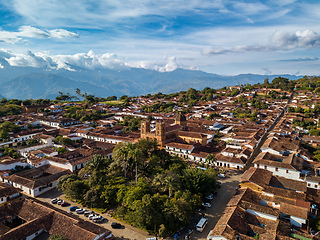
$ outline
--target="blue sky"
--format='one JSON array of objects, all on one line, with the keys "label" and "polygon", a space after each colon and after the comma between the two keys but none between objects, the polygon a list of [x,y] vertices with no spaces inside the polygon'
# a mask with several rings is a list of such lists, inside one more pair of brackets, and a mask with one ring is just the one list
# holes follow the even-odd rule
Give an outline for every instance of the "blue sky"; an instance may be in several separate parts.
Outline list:
[{"label": "blue sky", "polygon": [[[195,0],[191,1],[179,0],[81,0],[73,1],[51,0],[0,0],[0,58],[4,58],[11,66],[34,67],[65,68],[72,71],[71,65],[92,69],[99,68],[109,68],[118,69],[138,67],[163,71],[171,71],[179,67],[189,69],[198,69],[208,72],[226,75],[234,75],[244,73],[269,74],[286,74],[319,75],[320,67],[319,55],[320,51],[320,1],[313,0],[275,0],[255,1],[233,0]],[[0,60],[0,70],[6,66]]]}]

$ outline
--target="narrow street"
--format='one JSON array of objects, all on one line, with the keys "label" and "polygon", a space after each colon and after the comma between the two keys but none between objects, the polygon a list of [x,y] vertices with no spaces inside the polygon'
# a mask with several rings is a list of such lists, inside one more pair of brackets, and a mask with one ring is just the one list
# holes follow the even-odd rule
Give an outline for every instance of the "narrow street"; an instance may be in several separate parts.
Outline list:
[{"label": "narrow street", "polygon": [[[211,207],[201,211],[201,212],[196,214],[190,224],[189,227],[184,229],[178,239],[184,239],[185,234],[187,233],[188,229],[193,229],[194,233],[191,235],[190,239],[198,239],[200,240],[207,239],[207,236],[212,229],[213,229],[223,213],[225,208],[227,204],[236,192],[236,187],[238,187],[239,181],[243,173],[234,173],[230,175],[225,178],[219,178],[218,181],[222,182],[221,188],[217,189],[217,195],[210,201]],[[197,232],[194,226],[195,226],[201,217],[201,214],[204,214],[204,217],[208,219],[208,223],[203,232]]]},{"label": "narrow street", "polygon": [[274,128],[284,115],[287,110],[288,106],[291,102],[293,98],[294,94],[294,91],[293,91],[287,103],[280,114],[278,116],[272,124],[262,136],[258,142],[258,143],[254,149],[247,162],[246,163],[244,171],[245,170],[246,170],[253,166],[252,163],[255,158],[260,152],[261,147],[265,142],[266,141],[269,134]]}]

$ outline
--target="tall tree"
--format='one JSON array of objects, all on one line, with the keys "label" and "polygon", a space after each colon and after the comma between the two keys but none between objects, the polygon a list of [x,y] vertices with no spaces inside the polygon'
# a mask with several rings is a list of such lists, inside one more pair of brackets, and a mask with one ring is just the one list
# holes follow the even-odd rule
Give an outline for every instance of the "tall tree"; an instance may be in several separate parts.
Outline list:
[{"label": "tall tree", "polygon": [[129,155],[132,159],[135,165],[135,182],[137,185],[138,175],[138,163],[141,162],[142,155],[139,149],[137,148],[131,148],[129,152]]}]

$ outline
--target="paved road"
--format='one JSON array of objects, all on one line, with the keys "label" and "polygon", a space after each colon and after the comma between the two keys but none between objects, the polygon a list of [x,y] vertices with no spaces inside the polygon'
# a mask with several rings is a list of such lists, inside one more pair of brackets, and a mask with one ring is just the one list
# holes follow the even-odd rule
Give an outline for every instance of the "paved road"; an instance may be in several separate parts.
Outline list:
[{"label": "paved road", "polygon": [[[238,173],[234,173],[234,174],[225,178],[221,178],[218,180],[222,183],[221,187],[217,191],[218,193],[211,202],[212,207],[205,210],[203,210],[195,216],[189,227],[189,228],[194,230],[194,234],[191,235],[191,239],[207,239],[207,236],[212,229],[213,229],[223,213],[225,208],[227,204],[234,195],[236,191],[236,187],[238,187],[239,181],[242,174]],[[202,212],[208,220],[208,224],[207,225],[202,233],[195,231],[194,225],[200,219]],[[181,234],[179,239],[184,239],[184,236],[187,229]]]},{"label": "paved road", "polygon": [[253,162],[256,157],[260,152],[260,150],[262,146],[265,142],[270,132],[272,132],[275,127],[284,115],[288,108],[288,106],[291,102],[293,98],[294,94],[294,92],[293,91],[287,103],[281,112],[272,124],[262,136],[259,141],[257,145],[250,156],[247,162],[246,163],[244,170],[248,170],[249,168],[253,166]]},{"label": "paved road", "polygon": [[[125,224],[112,218],[106,214],[99,214],[102,215],[106,220],[102,223],[96,223],[99,225],[111,231],[114,236],[119,237],[123,237],[123,239],[138,240],[144,240],[149,237],[153,237],[144,231],[133,227],[127,224]],[[50,191],[43,194],[36,198],[39,200],[45,202],[46,202],[51,204],[50,199],[57,197],[63,200],[66,200],[66,202],[71,203],[71,206],[77,206],[81,208],[83,208],[80,204],[74,203],[70,201],[65,199],[64,195],[59,191],[56,189],[54,189]],[[124,227],[120,229],[114,229],[110,226],[112,222],[117,222],[121,223]],[[52,204],[54,206],[60,209],[62,209],[68,212],[70,206],[66,207],[62,207],[56,204]],[[78,214],[74,213],[76,215],[85,220],[90,221],[89,219],[82,214]]]}]

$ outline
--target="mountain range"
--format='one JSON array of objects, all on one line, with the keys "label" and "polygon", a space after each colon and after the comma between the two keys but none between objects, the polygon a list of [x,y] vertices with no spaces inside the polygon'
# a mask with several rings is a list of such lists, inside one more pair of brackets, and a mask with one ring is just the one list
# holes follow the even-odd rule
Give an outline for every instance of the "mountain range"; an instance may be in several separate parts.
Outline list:
[{"label": "mountain range", "polygon": [[[215,88],[217,89],[226,86],[231,86],[239,84],[254,84],[262,81],[266,78],[271,80],[279,75],[269,75],[243,74],[235,76],[224,76],[196,70],[177,69],[171,72],[161,72],[139,68],[133,68],[124,70],[98,69],[91,70],[72,66],[73,71],[62,69],[35,68],[29,67],[18,67],[7,65],[0,69],[0,95],[8,98],[27,99],[48,98],[53,99],[57,96],[59,91],[74,95],[77,87],[83,92],[101,97],[114,96],[112,95],[120,96],[124,95],[135,96],[144,95],[150,93],[152,94],[160,92],[165,93],[172,93],[193,88],[200,90],[206,87]],[[303,77],[294,75],[280,75],[290,79],[297,79]]]}]

